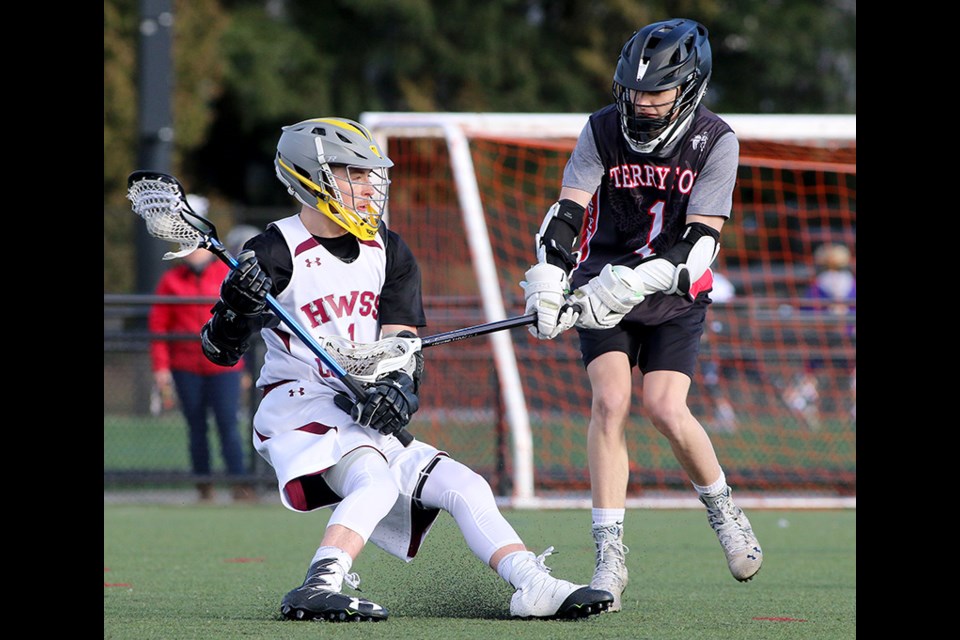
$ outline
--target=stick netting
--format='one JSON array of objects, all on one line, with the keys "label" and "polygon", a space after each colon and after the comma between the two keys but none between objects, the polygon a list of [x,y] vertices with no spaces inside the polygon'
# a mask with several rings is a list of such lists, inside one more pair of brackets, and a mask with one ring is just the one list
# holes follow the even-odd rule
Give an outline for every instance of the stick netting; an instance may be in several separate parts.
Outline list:
[{"label": "stick netting", "polygon": [[163,257],[167,259],[184,256],[197,249],[203,237],[202,233],[184,219],[183,214],[187,207],[179,187],[175,184],[160,180],[144,179],[131,183],[126,197],[131,201],[133,211],[144,220],[149,234],[154,237],[179,244],[181,249],[176,252],[169,252]]},{"label": "stick netting", "polygon": [[402,369],[412,374],[415,367],[415,353],[419,350],[420,338],[408,338],[392,337],[383,339],[375,343],[360,343],[336,336],[326,336],[320,345],[345,371],[358,380],[365,383],[372,383],[385,373]]}]

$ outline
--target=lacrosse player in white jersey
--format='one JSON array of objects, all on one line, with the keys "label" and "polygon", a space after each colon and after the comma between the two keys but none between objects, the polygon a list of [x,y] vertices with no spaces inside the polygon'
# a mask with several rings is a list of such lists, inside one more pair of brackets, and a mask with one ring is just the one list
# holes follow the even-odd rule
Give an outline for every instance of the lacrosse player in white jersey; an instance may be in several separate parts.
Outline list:
[{"label": "lacrosse player in white jersey", "polygon": [[[611,593],[553,578],[543,561],[553,548],[538,556],[527,550],[519,536],[500,513],[488,482],[446,453],[415,439],[405,447],[398,438],[419,406],[418,391],[423,371],[423,357],[415,331],[426,324],[422,303],[419,268],[407,244],[380,221],[387,202],[389,161],[366,127],[342,118],[316,118],[283,128],[275,159],[277,177],[302,206],[298,214],[271,223],[264,232],[248,241],[222,286],[220,299],[202,333],[204,352],[213,361],[227,366],[242,357],[251,334],[259,330],[268,348],[257,384],[264,394],[254,419],[253,445],[276,472],[282,504],[302,514],[329,506],[333,510],[303,582],[284,596],[280,609],[285,618],[345,621],[387,619],[387,608],[368,599],[341,594],[344,583],[356,589],[360,578],[350,568],[368,541],[404,561],[411,562],[441,509],[452,514],[472,552],[515,588],[509,613],[520,618],[577,618],[602,612],[614,601]],[[365,345],[392,340],[391,336],[412,338],[408,357],[367,383],[368,398],[355,402],[341,382],[299,338],[273,317],[264,302],[268,293],[319,342],[337,337]]]}]

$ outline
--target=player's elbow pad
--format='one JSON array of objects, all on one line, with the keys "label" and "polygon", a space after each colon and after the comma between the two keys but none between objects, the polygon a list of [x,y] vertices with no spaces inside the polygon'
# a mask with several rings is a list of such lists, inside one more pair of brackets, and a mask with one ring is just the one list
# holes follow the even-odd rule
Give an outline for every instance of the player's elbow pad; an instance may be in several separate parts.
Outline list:
[{"label": "player's elbow pad", "polygon": [[679,242],[661,255],[652,257],[639,265],[635,270],[642,280],[647,294],[659,291],[669,294],[675,294],[689,296],[691,287],[706,271],[716,258],[719,252],[719,231],[702,223],[694,222],[687,225]]},{"label": "player's elbow pad", "polygon": [[536,248],[538,263],[548,263],[561,268],[568,274],[577,264],[579,258],[577,248],[582,224],[585,212],[585,208],[574,201],[569,199],[562,199],[550,207],[536,236]]}]

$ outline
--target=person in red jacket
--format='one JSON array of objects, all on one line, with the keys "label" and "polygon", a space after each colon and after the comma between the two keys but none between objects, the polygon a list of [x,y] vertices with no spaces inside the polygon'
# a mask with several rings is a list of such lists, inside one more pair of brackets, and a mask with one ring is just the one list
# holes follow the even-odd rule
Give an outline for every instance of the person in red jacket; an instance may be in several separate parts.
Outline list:
[{"label": "person in red jacket", "polygon": [[[244,367],[243,361],[227,368],[213,364],[204,356],[199,341],[192,338],[184,340],[154,340],[150,346],[155,383],[162,396],[172,398],[174,387],[189,429],[189,451],[193,474],[200,479],[197,484],[200,500],[205,502],[213,500],[213,484],[205,478],[211,476],[211,458],[208,434],[208,412],[213,411],[224,461],[229,474],[238,477],[246,475],[247,470],[238,429],[238,415]],[[220,285],[230,268],[205,249],[197,249],[161,276],[156,291],[156,295],[192,298],[216,298],[219,294]],[[149,330],[155,334],[180,334],[196,336],[209,317],[211,302],[193,304],[159,303],[152,307],[148,320]],[[251,500],[254,494],[248,484],[237,484],[234,490],[234,499]]]}]

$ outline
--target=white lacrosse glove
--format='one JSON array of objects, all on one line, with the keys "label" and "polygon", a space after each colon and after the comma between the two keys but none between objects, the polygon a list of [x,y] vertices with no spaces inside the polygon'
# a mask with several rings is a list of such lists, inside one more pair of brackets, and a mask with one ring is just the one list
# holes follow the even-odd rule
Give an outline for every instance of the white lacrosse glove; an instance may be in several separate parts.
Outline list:
[{"label": "white lacrosse glove", "polygon": [[607,264],[598,275],[572,293],[566,300],[569,305],[580,308],[579,318],[576,322],[577,327],[588,329],[608,329],[615,326],[638,304],[644,300],[644,288],[642,279],[630,267]]},{"label": "white lacrosse glove", "polygon": [[564,302],[569,290],[568,277],[565,271],[559,267],[545,262],[541,262],[533,266],[525,272],[525,280],[519,283],[525,293],[525,314],[537,313],[537,322],[529,328],[530,334],[539,339],[552,339],[573,326],[577,318],[576,311]]},{"label": "white lacrosse glove", "polygon": [[718,231],[702,223],[694,222],[686,226],[680,240],[662,255],[652,255],[635,268],[635,272],[642,281],[646,292],[651,293],[662,291],[666,294],[684,296],[693,301],[698,293],[694,285],[700,279],[715,260],[720,250]]}]

